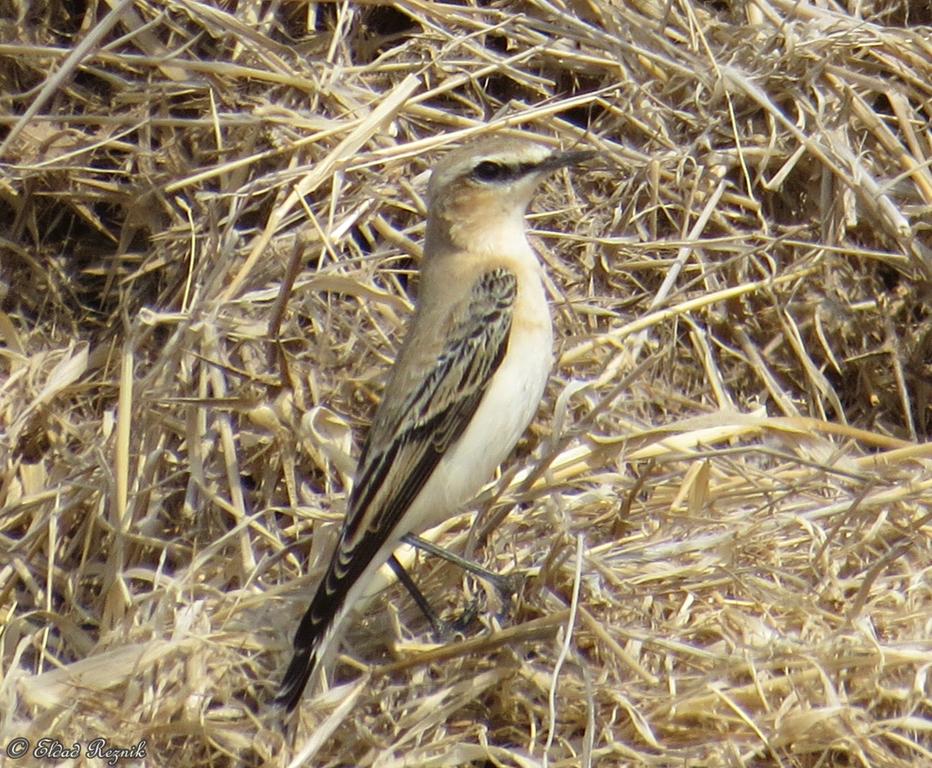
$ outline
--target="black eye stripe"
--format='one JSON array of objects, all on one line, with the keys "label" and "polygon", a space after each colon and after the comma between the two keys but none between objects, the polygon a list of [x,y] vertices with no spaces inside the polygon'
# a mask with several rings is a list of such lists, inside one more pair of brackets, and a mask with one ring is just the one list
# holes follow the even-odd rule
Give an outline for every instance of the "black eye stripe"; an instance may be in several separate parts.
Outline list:
[{"label": "black eye stripe", "polygon": [[484,160],[475,165],[472,171],[472,176],[480,181],[489,182],[503,181],[508,178],[510,169],[504,164],[488,160]]},{"label": "black eye stripe", "polygon": [[486,183],[501,183],[516,180],[536,170],[538,166],[536,163],[526,163],[510,164],[489,160],[484,160],[475,165],[470,175],[477,180]]}]

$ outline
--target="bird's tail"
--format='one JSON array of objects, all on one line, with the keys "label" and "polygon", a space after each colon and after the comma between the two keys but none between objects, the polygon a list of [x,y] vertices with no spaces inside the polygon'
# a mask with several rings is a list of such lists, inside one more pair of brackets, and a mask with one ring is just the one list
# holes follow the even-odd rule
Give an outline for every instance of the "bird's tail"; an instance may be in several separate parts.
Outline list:
[{"label": "bird's tail", "polygon": [[353,615],[353,609],[371,584],[372,578],[398,544],[398,537],[393,537],[380,542],[371,537],[364,549],[357,552],[348,569],[342,569],[338,549],[325,576],[299,625],[294,638],[294,654],[285,674],[275,701],[289,712],[296,707],[313,672],[330,654],[339,643],[344,627]]},{"label": "bird's tail", "polygon": [[[391,552],[393,546],[389,544],[357,572],[348,573],[346,578],[329,581],[330,571],[321,584],[294,634],[294,654],[281,683],[280,690],[274,701],[290,712],[296,707],[309,680],[315,669],[326,659],[339,643],[345,625],[353,615],[353,609],[373,575]],[[334,562],[329,569],[334,570]]]},{"label": "bird's tail", "polygon": [[293,711],[300,700],[309,679],[316,665],[317,646],[308,648],[296,649],[291,662],[283,678],[278,695],[274,699],[275,703],[286,708],[287,713]]},{"label": "bird's tail", "polygon": [[351,604],[347,605],[343,599],[329,600],[325,586],[321,585],[311,605],[304,616],[295,634],[294,641],[294,654],[281,683],[280,690],[274,701],[291,712],[297,705],[311,676],[338,638],[341,626],[347,618]]}]

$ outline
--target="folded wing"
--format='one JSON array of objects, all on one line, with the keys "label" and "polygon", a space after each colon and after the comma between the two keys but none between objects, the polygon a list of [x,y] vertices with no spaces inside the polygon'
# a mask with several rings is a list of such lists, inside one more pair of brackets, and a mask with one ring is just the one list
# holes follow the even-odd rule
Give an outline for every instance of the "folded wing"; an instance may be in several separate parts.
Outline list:
[{"label": "folded wing", "polygon": [[412,530],[403,523],[404,515],[448,449],[466,429],[507,350],[518,283],[514,273],[503,267],[482,273],[473,284],[468,300],[454,310],[447,339],[438,354],[418,371],[402,403],[381,404],[359,461],[354,489],[350,498],[348,515],[326,574],[294,637],[295,655],[284,678],[278,700],[292,710],[298,701],[315,664],[317,649],[344,607],[346,595],[385,543],[394,535],[399,536]]}]

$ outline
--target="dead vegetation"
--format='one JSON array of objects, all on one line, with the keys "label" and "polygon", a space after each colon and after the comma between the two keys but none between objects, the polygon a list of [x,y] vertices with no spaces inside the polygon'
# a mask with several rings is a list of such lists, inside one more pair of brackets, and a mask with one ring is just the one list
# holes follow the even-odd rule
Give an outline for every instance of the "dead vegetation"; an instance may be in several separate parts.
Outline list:
[{"label": "dead vegetation", "polygon": [[[0,340],[0,736],[86,743],[100,735],[124,747],[146,740],[148,765],[571,766],[914,766],[932,762],[929,670],[932,665],[932,446],[932,30],[932,5],[904,0],[810,3],[791,0],[377,4],[224,4],[179,0],[65,4],[5,2],[0,23]],[[599,149],[600,167],[553,179],[530,217],[552,280],[559,359],[539,418],[502,476],[466,516],[450,524],[438,540],[499,570],[529,573],[521,598],[504,613],[489,594],[487,612],[462,642],[435,646],[403,590],[392,585],[353,630],[330,692],[309,694],[287,727],[269,701],[286,663],[290,641],[341,518],[354,457],[416,291],[425,173],[442,149],[488,131],[532,130],[544,141]],[[484,587],[429,559],[414,570],[432,600],[454,612]]]}]

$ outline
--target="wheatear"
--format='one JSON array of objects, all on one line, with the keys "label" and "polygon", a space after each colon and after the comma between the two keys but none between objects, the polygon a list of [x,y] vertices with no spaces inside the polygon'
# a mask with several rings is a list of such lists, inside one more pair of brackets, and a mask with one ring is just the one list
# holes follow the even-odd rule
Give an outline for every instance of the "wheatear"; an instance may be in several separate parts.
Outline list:
[{"label": "wheatear", "polygon": [[406,534],[422,532],[458,512],[482,487],[513,448],[537,410],[551,369],[553,340],[550,313],[542,282],[542,269],[526,238],[524,214],[537,185],[549,172],[587,160],[592,152],[553,152],[532,140],[493,138],[451,153],[433,169],[428,188],[428,215],[417,305],[361,454],[345,520],[328,569],[294,636],[294,657],[285,674],[277,701],[292,711],[320,660],[335,648],[357,600]]}]

